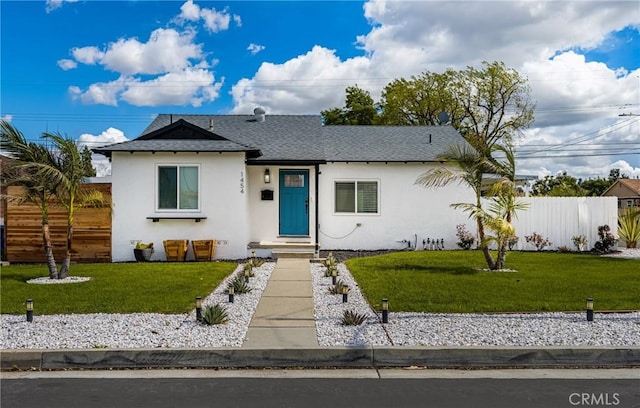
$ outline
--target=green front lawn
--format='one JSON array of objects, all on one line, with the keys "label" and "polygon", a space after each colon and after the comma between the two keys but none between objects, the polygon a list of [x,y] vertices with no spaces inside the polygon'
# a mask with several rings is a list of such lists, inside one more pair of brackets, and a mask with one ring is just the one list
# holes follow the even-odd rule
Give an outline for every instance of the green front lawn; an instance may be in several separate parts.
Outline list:
[{"label": "green front lawn", "polygon": [[0,271],[0,312],[4,314],[25,314],[24,299],[33,298],[35,314],[106,313],[126,313],[143,312],[166,313],[185,313],[195,308],[195,296],[206,296],[236,269],[237,264],[230,262],[206,262],[166,263],[153,262],[149,263],[120,263],[72,264],[69,276],[91,276],[91,281],[68,284],[27,284],[26,280],[49,275],[46,265],[14,265],[2,267]]},{"label": "green front lawn", "polygon": [[595,310],[640,310],[640,260],[612,258],[581,254],[565,254],[550,252],[508,252],[507,267],[518,272],[485,272],[474,268],[487,268],[481,251],[421,251],[417,252],[404,252],[347,260],[346,263],[365,296],[377,311],[381,309],[381,298],[389,298],[389,310],[397,312],[518,312],[541,311],[580,311],[585,309],[585,299],[593,296]]}]

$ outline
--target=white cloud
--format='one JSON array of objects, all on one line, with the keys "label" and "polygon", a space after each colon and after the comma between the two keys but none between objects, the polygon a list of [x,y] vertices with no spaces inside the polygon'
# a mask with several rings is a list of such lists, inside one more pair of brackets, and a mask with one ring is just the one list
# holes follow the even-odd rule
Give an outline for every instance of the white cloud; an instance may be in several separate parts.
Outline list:
[{"label": "white cloud", "polygon": [[86,91],[82,91],[80,87],[76,86],[71,86],[67,89],[74,100],[79,100],[84,104],[101,104],[113,106],[117,106],[118,102],[118,95],[126,89],[128,83],[132,80],[126,77],[121,77],[116,80],[109,82],[102,82],[91,84]]},{"label": "white cloud", "polygon": [[233,86],[231,91],[235,104],[232,113],[250,113],[255,106],[261,106],[271,113],[286,113],[290,114],[313,113],[317,114],[322,110],[336,106],[341,105],[344,98],[344,89],[355,82],[361,72],[366,72],[370,63],[369,59],[362,57],[352,58],[343,62],[335,55],[335,51],[318,46],[314,46],[307,54],[301,55],[282,64],[263,63],[253,78],[241,80]]},{"label": "white cloud", "polygon": [[265,49],[265,46],[256,44],[251,42],[247,48],[247,49],[252,55],[256,55],[257,54]]},{"label": "white cloud", "polygon": [[88,46],[86,47],[77,47],[72,49],[71,52],[72,55],[76,61],[85,64],[93,65],[99,63],[102,58],[104,58],[104,53],[95,46]]},{"label": "white cloud", "polygon": [[177,22],[186,21],[197,22],[201,20],[208,31],[215,33],[229,29],[230,22],[232,18],[236,25],[241,26],[241,21],[240,16],[234,14],[230,14],[228,7],[221,11],[218,11],[214,8],[202,8],[191,0],[189,0],[181,6],[181,12],[176,19]]},{"label": "white cloud", "polygon": [[205,102],[209,102],[217,98],[222,82],[216,83],[213,73],[207,70],[194,68],[178,72],[172,72],[149,81],[130,81],[127,85],[127,89],[122,92],[121,99],[136,106],[181,105],[201,106]]},{"label": "white cloud", "polygon": [[67,70],[73,69],[77,67],[77,63],[75,61],[68,59],[62,59],[57,62],[58,66],[62,69],[66,71]]},{"label": "white cloud", "polygon": [[77,0],[46,0],[45,7],[46,12],[49,13],[54,10],[59,8],[62,7],[63,3],[67,2],[68,3],[73,3],[79,1]]},{"label": "white cloud", "polygon": [[1,120],[2,120],[8,123],[12,123],[11,122],[13,118],[13,115],[9,114],[2,116]]},{"label": "white cloud", "polygon": [[143,74],[157,74],[180,71],[191,65],[190,60],[203,58],[202,45],[193,43],[194,33],[190,31],[180,33],[173,29],[157,29],[152,32],[147,43],[141,43],[136,38],[122,39],[110,44],[100,61],[109,70],[126,75]]}]

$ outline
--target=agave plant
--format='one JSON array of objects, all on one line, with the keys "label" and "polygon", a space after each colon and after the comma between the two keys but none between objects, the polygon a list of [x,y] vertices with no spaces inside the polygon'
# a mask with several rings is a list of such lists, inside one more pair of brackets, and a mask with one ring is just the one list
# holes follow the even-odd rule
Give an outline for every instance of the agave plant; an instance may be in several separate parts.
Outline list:
[{"label": "agave plant", "polygon": [[229,319],[227,311],[225,307],[219,304],[216,304],[212,306],[208,306],[203,310],[201,322],[207,325],[214,325],[226,323]]},{"label": "agave plant", "polygon": [[346,285],[341,280],[337,280],[335,284],[335,285],[329,287],[329,289],[328,289],[330,294],[343,294],[343,289]]},{"label": "agave plant", "polygon": [[361,325],[367,320],[367,316],[350,310],[345,310],[341,321],[342,325]]},{"label": "agave plant", "polygon": [[234,293],[238,294],[242,294],[251,292],[252,288],[248,285],[243,276],[236,276],[228,285],[228,287],[233,287],[234,291]]},{"label": "agave plant", "polygon": [[627,248],[636,248],[638,243],[640,240],[640,209],[630,208],[619,215],[618,220],[618,231],[619,237],[625,241]]}]

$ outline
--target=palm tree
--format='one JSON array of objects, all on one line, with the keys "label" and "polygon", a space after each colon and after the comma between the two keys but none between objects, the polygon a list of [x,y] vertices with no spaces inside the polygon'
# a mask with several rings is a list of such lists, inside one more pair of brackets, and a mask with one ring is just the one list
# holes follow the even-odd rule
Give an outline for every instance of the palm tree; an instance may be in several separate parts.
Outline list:
[{"label": "palm tree", "polygon": [[43,245],[50,278],[55,279],[59,277],[53,251],[49,225],[49,204],[54,195],[56,182],[39,171],[33,163],[48,164],[53,164],[53,157],[47,148],[37,143],[27,142],[24,135],[6,121],[0,121],[0,138],[3,150],[10,154],[15,161],[11,169],[11,173],[8,184],[20,186],[23,188],[23,195],[16,197],[6,197],[19,203],[31,203],[40,209],[42,217],[42,231]]},{"label": "palm tree", "polygon": [[485,234],[485,228],[482,215],[482,183],[483,177],[487,169],[487,159],[477,151],[468,145],[455,145],[451,145],[439,159],[439,160],[456,164],[458,168],[458,172],[446,167],[440,167],[429,171],[419,176],[415,183],[430,188],[443,187],[452,183],[456,182],[460,184],[465,184],[473,190],[475,194],[475,204],[463,203],[452,204],[454,207],[458,207],[470,213],[470,217],[475,217],[479,239],[479,246],[482,251],[488,266],[491,270],[495,268],[495,263],[486,243]]},{"label": "palm tree", "polygon": [[79,209],[89,206],[104,206],[106,202],[100,191],[80,189],[86,178],[86,170],[83,164],[82,155],[74,141],[59,134],[43,133],[42,137],[52,141],[54,147],[53,162],[39,165],[39,170],[49,178],[55,180],[56,186],[55,194],[58,200],[65,208],[67,212],[66,252],[58,278],[63,279],[67,277],[71,261],[73,238],[73,227],[75,214]]},{"label": "palm tree", "polygon": [[[506,253],[508,246],[508,239],[515,233],[511,221],[516,211],[526,208],[526,205],[516,200],[515,177],[515,156],[511,146],[496,145],[492,146],[490,150],[483,149],[482,153],[477,149],[466,146],[452,145],[440,159],[455,163],[459,168],[458,172],[443,167],[431,170],[419,176],[415,183],[428,187],[441,187],[456,181],[466,184],[474,191],[476,198],[476,203],[455,203],[451,205],[455,208],[460,208],[476,220],[479,238],[479,246],[482,251],[488,266],[492,270],[504,269],[506,261]],[[482,208],[482,181],[485,174],[499,175],[500,179],[492,185],[488,192],[491,202],[487,211]],[[496,242],[498,250],[495,260],[489,249],[490,242]],[[485,228],[495,232],[495,236],[487,236]],[[493,153],[497,153],[500,158],[496,158]]]}]

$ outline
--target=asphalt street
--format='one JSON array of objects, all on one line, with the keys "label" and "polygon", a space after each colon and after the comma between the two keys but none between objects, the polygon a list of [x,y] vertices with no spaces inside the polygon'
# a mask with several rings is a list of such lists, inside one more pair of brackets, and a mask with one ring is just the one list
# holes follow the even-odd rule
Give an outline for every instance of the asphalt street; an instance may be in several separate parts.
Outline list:
[{"label": "asphalt street", "polygon": [[640,370],[511,370],[489,371],[427,370],[423,371],[395,370],[157,370],[18,373],[2,373],[0,405],[4,408],[59,407],[141,407],[165,408],[182,407],[302,407],[306,408],[327,407],[407,408],[412,407],[476,407],[483,408],[603,406],[628,407],[640,407]]}]

